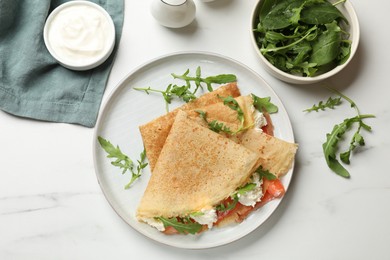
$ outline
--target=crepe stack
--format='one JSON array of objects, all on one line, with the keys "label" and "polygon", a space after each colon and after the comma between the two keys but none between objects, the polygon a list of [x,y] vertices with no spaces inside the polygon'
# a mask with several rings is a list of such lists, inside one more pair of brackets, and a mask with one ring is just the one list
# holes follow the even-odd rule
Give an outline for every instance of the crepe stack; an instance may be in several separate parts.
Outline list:
[{"label": "crepe stack", "polygon": [[258,154],[200,125],[188,117],[186,112],[179,110],[174,121],[172,128],[167,138],[138,209],[138,215],[139,219],[152,218],[158,216],[166,217],[183,216],[204,209],[209,209],[230,195],[232,191],[246,182],[259,158]]},{"label": "crepe stack", "polygon": [[220,96],[229,96],[236,97],[240,96],[240,92],[235,82],[219,88],[212,92],[207,93],[203,95],[197,99],[184,105],[179,108],[172,111],[164,115],[159,117],[152,121],[144,125],[140,126],[140,130],[150,167],[152,172],[154,168],[163,146],[168,135],[177,113],[179,110],[188,111],[194,110],[217,103],[221,102]]},{"label": "crepe stack", "polygon": [[[233,83],[221,87],[179,108],[140,127],[141,133],[152,173],[150,180],[137,210],[137,219],[146,222],[157,217],[171,218],[176,217],[188,217],[191,213],[212,209],[231,195],[238,188],[248,183],[255,170],[261,166],[263,170],[268,170],[278,177],[284,176],[292,166],[297,148],[297,144],[286,142],[267,134],[251,126],[255,124],[253,101],[251,96],[241,96],[237,84]],[[199,110],[206,112],[209,121],[216,120],[227,126],[234,131],[239,128],[241,123],[238,119],[236,111],[223,104],[220,97],[231,96],[235,98],[244,114],[245,124],[249,129],[237,135],[231,135],[213,132],[199,115]]]}]

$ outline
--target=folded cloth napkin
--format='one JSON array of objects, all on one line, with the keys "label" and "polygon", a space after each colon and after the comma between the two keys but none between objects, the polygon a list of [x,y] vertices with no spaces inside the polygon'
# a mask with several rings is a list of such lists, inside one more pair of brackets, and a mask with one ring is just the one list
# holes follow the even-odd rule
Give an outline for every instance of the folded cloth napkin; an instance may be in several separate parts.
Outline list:
[{"label": "folded cloth napkin", "polygon": [[116,44],[113,52],[106,62],[94,69],[86,71],[73,71],[60,66],[46,49],[43,38],[43,30],[46,18],[54,8],[67,1],[63,0],[0,0],[0,109],[17,116],[47,121],[79,124],[88,127],[94,127],[103,95],[121,35],[124,16],[124,0],[96,0],[92,1],[103,7],[111,16],[114,22],[116,31]]}]

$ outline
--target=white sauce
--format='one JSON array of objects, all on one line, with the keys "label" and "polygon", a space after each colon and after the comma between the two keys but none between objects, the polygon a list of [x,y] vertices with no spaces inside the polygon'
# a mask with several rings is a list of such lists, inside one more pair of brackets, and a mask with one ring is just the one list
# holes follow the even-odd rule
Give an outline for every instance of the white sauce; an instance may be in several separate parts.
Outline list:
[{"label": "white sauce", "polygon": [[141,220],[153,227],[162,232],[163,230],[164,232],[165,228],[163,222],[157,219],[151,218],[146,218],[148,219],[143,219]]},{"label": "white sauce", "polygon": [[267,121],[263,113],[259,112],[258,110],[254,110],[254,119],[255,123],[254,128],[256,131],[262,132],[262,127],[267,125]]},{"label": "white sauce", "polygon": [[87,4],[77,4],[68,6],[58,12],[54,17],[49,27],[48,38],[52,49],[58,57],[68,63],[81,66],[85,64],[89,64],[103,57],[112,47],[112,43],[114,35],[111,22],[101,11],[94,7]]},{"label": "white sauce", "polygon": [[214,209],[203,209],[199,212],[201,212],[201,214],[197,214],[191,215],[189,216],[196,221],[198,223],[203,225],[207,225],[209,229],[212,228],[213,224],[213,223],[217,221],[217,217],[216,210]]},{"label": "white sauce", "polygon": [[262,195],[263,197],[262,187],[262,183],[263,183],[262,179],[260,179],[258,174],[255,172],[252,176],[252,183],[254,183],[256,184],[255,188],[249,191],[244,194],[238,194],[239,202],[244,205],[246,206],[250,206],[254,207],[257,202],[261,201]]}]

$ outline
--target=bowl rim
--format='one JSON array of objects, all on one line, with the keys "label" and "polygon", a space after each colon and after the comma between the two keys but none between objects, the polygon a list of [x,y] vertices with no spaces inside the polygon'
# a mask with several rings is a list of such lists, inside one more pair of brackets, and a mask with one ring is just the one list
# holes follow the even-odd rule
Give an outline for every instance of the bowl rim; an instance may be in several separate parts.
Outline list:
[{"label": "bowl rim", "polygon": [[327,72],[311,77],[306,77],[294,75],[283,71],[279,69],[272,64],[264,57],[259,48],[256,41],[254,29],[259,9],[264,0],[258,0],[252,10],[250,25],[251,40],[256,52],[264,64],[269,73],[280,79],[284,81],[302,84],[308,84],[317,82],[326,79],[335,75],[346,67],[350,62],[353,58],[358,48],[360,39],[360,27],[358,17],[356,12],[350,0],[346,0],[343,4],[344,5],[350,19],[348,21],[350,26],[353,25],[353,31],[351,27],[350,31],[353,32],[353,40],[351,46],[351,52],[349,57],[343,64],[339,65]]},{"label": "bowl rim", "polygon": [[[73,1],[66,2],[58,6],[51,12],[47,18],[44,26],[43,35],[44,42],[48,51],[55,60],[61,65],[69,69],[82,71],[83,70],[88,70],[96,67],[100,65],[108,59],[114,49],[116,36],[115,27],[113,20],[108,12],[104,8],[97,4],[93,2],[82,0],[71,0]],[[68,7],[77,5],[88,6],[92,7],[96,10],[103,14],[106,18],[109,24],[110,31],[108,35],[110,39],[109,44],[111,45],[106,49],[107,50],[96,57],[96,58],[87,63],[81,64],[76,64],[64,59],[55,52],[51,45],[48,34],[50,30],[50,26],[52,22],[61,11]]]}]

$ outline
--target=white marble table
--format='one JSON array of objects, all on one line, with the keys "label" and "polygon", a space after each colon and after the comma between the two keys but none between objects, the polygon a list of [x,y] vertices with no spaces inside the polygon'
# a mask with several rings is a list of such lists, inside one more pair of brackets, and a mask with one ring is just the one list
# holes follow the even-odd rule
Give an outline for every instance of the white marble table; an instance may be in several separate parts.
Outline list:
[{"label": "white marble table", "polygon": [[250,43],[249,32],[250,14],[257,0],[221,0],[211,3],[197,2],[197,19],[189,27],[174,30],[161,27],[151,16],[149,10],[150,1],[126,0],[125,21],[119,52],[108,83],[105,99],[123,77],[135,68],[153,58],[178,51],[206,51],[218,53],[240,61],[259,73],[279,95],[288,111],[292,122],[296,139],[300,146],[292,182],[286,195],[280,206],[262,226],[244,238],[225,246],[204,250],[190,250],[178,249],[156,243],[140,235],[119,218],[104,197],[96,179],[92,157],[92,144],[93,130],[74,125],[42,122],[18,118],[0,111],[0,259],[144,259],[249,259],[253,257],[260,259],[389,259],[390,223],[390,176],[388,166],[390,157],[389,70],[390,51],[388,47],[390,38],[386,28],[390,22],[390,2],[385,0],[365,1],[357,0],[353,2],[359,17],[361,28],[361,41],[357,54],[346,70],[326,82],[355,100],[362,112],[375,114],[378,118],[367,121],[373,128],[373,133],[364,133],[366,146],[354,153],[349,169],[352,176],[349,180],[337,176],[328,169],[322,154],[321,144],[333,125],[343,120],[345,116],[354,116],[354,111],[345,105],[332,112],[305,114],[302,110],[329,96],[329,92],[317,85],[295,86],[284,83],[267,74],[261,66]]}]

